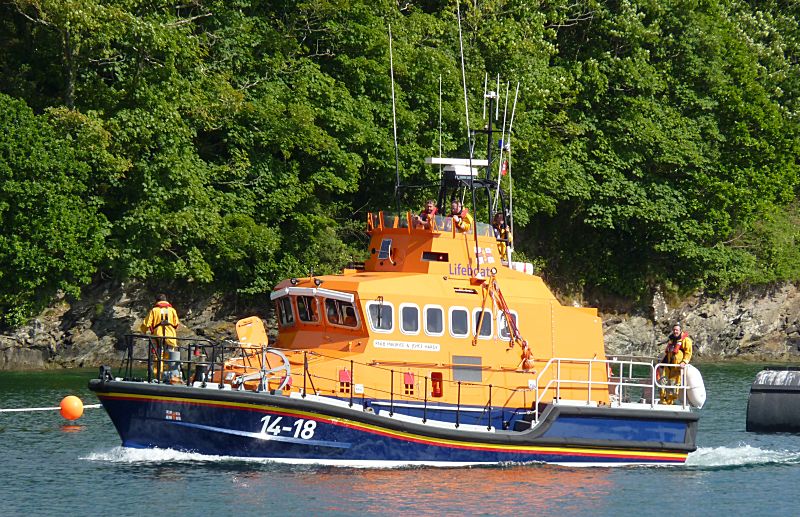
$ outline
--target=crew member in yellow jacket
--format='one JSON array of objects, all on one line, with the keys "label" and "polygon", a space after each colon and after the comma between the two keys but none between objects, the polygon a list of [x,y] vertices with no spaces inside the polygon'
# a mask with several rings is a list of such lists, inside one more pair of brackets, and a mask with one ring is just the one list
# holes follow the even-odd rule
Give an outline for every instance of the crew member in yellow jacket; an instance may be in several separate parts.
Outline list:
[{"label": "crew member in yellow jacket", "polygon": [[170,339],[176,337],[176,330],[179,324],[178,316],[176,311],[168,301],[165,294],[159,294],[156,298],[156,304],[150,311],[142,324],[141,328],[142,332],[165,338],[165,342],[168,347],[176,347],[176,339]]},{"label": "crew member in yellow jacket", "polygon": [[[677,322],[673,327],[672,332],[668,337],[664,356],[660,362],[681,365],[678,367],[665,367],[665,378],[660,382],[674,385],[679,385],[681,381],[681,372],[689,362],[692,356],[692,349],[693,343],[687,332],[682,331],[681,325]],[[678,396],[677,390],[673,389],[661,389],[661,402],[667,404],[673,404]]]},{"label": "crew member in yellow jacket", "polygon": [[163,360],[169,358],[169,350],[175,348],[177,344],[175,339],[176,335],[176,330],[179,324],[178,316],[176,311],[168,301],[165,294],[159,294],[156,298],[155,306],[151,309],[141,326],[141,331],[162,338],[156,340],[158,345],[161,350],[161,360],[158,360],[158,353],[155,347],[150,351],[154,357],[154,363],[152,366],[152,372],[156,379],[160,380],[165,371],[165,365]]},{"label": "crew member in yellow jacket", "polygon": [[458,200],[453,200],[451,203],[451,215],[453,223],[458,232],[465,233],[469,232],[473,225],[473,219],[466,208],[462,207],[462,203]]},{"label": "crew member in yellow jacket", "polygon": [[501,212],[496,212],[493,222],[493,229],[497,242],[498,250],[502,263],[508,264],[510,259],[508,252],[509,247],[513,244],[513,238],[511,232],[506,223],[504,214]]}]

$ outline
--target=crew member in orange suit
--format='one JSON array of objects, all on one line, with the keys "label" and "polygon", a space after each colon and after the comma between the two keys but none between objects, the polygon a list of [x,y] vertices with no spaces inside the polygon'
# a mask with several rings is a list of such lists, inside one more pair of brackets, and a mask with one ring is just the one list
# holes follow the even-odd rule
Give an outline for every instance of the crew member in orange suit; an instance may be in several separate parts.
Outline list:
[{"label": "crew member in orange suit", "polygon": [[[689,362],[692,356],[693,343],[687,332],[683,331],[680,323],[676,323],[673,327],[672,332],[668,337],[664,356],[661,362],[666,363],[680,365],[676,367],[665,367],[665,378],[661,381],[671,385],[679,385],[681,381],[681,372]],[[678,396],[677,390],[673,389],[661,389],[661,402],[667,404],[673,404]]]}]

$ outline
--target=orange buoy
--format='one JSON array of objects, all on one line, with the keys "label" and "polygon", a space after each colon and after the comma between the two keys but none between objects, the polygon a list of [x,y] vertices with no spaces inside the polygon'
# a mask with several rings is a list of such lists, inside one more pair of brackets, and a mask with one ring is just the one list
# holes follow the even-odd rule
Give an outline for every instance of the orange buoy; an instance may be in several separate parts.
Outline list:
[{"label": "orange buoy", "polygon": [[82,401],[77,397],[73,395],[70,395],[63,398],[60,404],[60,412],[63,417],[68,420],[75,420],[81,417],[84,409]]}]

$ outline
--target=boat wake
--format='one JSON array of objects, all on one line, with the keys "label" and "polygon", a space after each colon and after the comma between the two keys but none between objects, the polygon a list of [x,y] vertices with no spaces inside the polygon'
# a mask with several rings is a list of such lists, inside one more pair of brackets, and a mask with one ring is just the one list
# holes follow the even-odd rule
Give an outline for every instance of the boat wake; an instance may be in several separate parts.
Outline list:
[{"label": "boat wake", "polygon": [[702,447],[689,455],[686,462],[686,467],[707,468],[735,467],[783,464],[800,464],[800,451],[794,450],[774,450],[764,449],[746,444],[741,444],[736,447]]},{"label": "boat wake", "polygon": [[[800,451],[763,449],[746,444],[742,444],[736,447],[702,447],[688,456],[685,466],[694,469],[710,469],[752,467],[766,465],[787,465],[800,464]],[[168,449],[137,449],[118,446],[106,451],[94,452],[80,458],[87,461],[127,464],[149,464],[190,463],[195,465],[199,463],[214,464],[237,463],[247,463],[255,465],[270,465],[274,463],[270,459],[207,455]]]},{"label": "boat wake", "polygon": [[150,448],[146,449],[139,449],[117,446],[107,451],[91,453],[79,459],[90,461],[130,464],[153,464],[176,463],[201,463],[248,462],[263,464],[270,463],[269,460],[258,458],[245,458],[229,456],[217,456],[186,452],[169,449]]}]

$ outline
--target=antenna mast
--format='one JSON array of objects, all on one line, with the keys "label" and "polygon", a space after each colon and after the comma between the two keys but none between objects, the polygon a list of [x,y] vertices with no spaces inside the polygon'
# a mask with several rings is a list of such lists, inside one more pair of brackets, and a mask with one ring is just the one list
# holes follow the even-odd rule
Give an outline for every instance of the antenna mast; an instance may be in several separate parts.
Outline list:
[{"label": "antenna mast", "polygon": [[[497,83],[496,90],[498,97],[498,101],[499,101],[500,89],[500,81],[499,72],[497,75]],[[496,121],[499,117],[499,102],[497,102],[496,104],[495,115],[495,119]]]},{"label": "antenna mast", "polygon": [[[457,0],[457,15],[459,34],[459,39],[461,63],[462,80],[465,104],[465,110],[469,155],[470,187],[472,198],[473,217],[477,216],[476,209],[476,200],[472,170],[473,151],[471,133],[469,119],[469,111],[465,72],[463,44],[462,30],[460,16],[460,0]],[[475,244],[475,251],[477,255],[478,245],[477,218],[472,227]]]},{"label": "antenna mast", "polygon": [[488,82],[488,72],[485,72],[484,86],[483,113],[482,118],[486,119],[486,97]]},{"label": "antenna mast", "polygon": [[515,95],[512,110],[508,133],[508,144],[503,144],[508,147],[509,163],[508,169],[509,183],[509,217],[510,221],[508,223],[513,236],[514,231],[513,224],[514,221],[513,216],[513,184],[511,172],[511,162],[510,158],[511,154],[511,145],[512,131],[518,97],[519,87],[519,81],[516,86]]},{"label": "antenna mast", "polygon": [[492,214],[495,212],[500,194],[500,189],[503,165],[503,155],[506,145],[505,137],[506,129],[506,121],[508,104],[509,90],[509,82],[507,82],[504,109],[503,125],[502,127],[500,153],[498,160],[498,171],[496,192],[492,208]]},{"label": "antenna mast", "polygon": [[395,94],[393,68],[393,59],[392,36],[391,27],[390,24],[388,28],[389,36],[390,64],[391,90],[392,102],[393,131],[396,168],[396,174],[395,195],[398,213],[399,213],[400,209],[399,191],[400,185],[399,157],[399,153],[397,137],[397,126],[396,117]]},{"label": "antenna mast", "polygon": [[[442,156],[442,77],[440,73],[439,78],[439,136],[439,158],[443,157]],[[439,168],[439,179],[441,182],[442,172],[442,166],[440,163]]]}]

